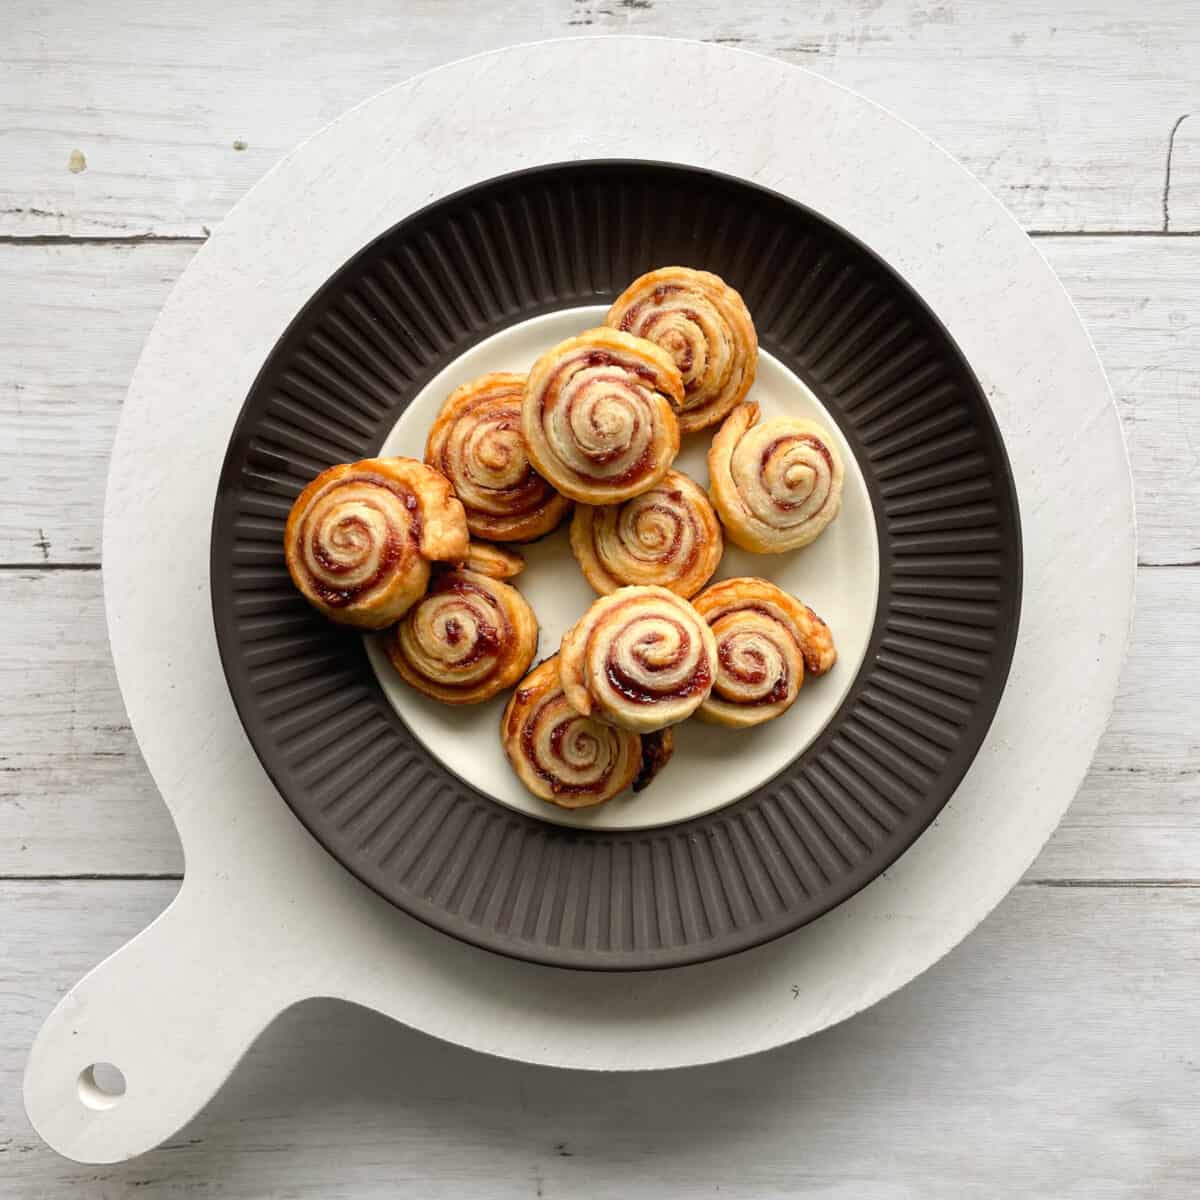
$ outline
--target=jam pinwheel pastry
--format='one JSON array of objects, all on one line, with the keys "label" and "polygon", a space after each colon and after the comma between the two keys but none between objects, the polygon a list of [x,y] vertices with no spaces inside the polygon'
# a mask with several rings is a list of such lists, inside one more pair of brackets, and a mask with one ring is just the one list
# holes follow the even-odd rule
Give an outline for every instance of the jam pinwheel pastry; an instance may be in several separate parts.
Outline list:
[{"label": "jam pinwheel pastry", "polygon": [[686,475],[671,469],[657,485],[620,505],[600,507],[577,505],[570,529],[571,548],[589,582],[599,594],[609,594],[624,585],[658,585],[689,598],[705,585],[720,563],[724,548],[721,525],[704,490]]},{"label": "jam pinwheel pastry", "polygon": [[780,416],[759,423],[758,404],[746,403],[733,410],[715,436],[708,455],[711,497],[730,540],[744,549],[760,553],[782,553],[808,545],[821,534],[839,512],[843,482],[843,463],[829,431],[814,421]]},{"label": "jam pinwheel pastry", "polygon": [[334,466],[322,472],[300,493],[290,512],[284,533],[285,559],[295,587],[325,616],[339,623],[367,629],[382,629],[395,622],[426,592],[433,561],[461,561],[467,553],[468,533],[464,511],[445,477],[417,460],[399,457],[371,459]]},{"label": "jam pinwheel pastry", "polygon": [[540,357],[530,370],[522,403],[522,428],[533,467],[559,492],[577,501],[594,505],[618,503],[654,486],[666,473],[679,450],[680,436],[676,410],[683,400],[683,379],[669,354],[651,342],[602,326],[562,342]]},{"label": "jam pinwheel pastry", "polygon": [[692,603],[711,628],[717,647],[718,669],[712,692],[699,708],[700,717],[731,727],[747,727],[767,722],[785,712],[796,699],[806,674],[825,674],[837,659],[830,629],[810,608],[772,583],[759,578],[733,578],[716,583],[697,596]]},{"label": "jam pinwheel pastry", "polygon": [[625,587],[595,601],[576,625],[564,636],[559,654],[562,683],[568,702],[582,713],[612,725],[644,734],[684,721],[708,697],[717,673],[716,643],[708,625],[689,601],[662,587]]},{"label": "jam pinwheel pastry", "polygon": [[524,561],[510,552],[472,543],[464,566],[436,572],[428,592],[385,637],[384,648],[393,667],[410,686],[439,701],[454,705],[477,704],[512,686],[527,672],[537,650],[539,626],[531,607],[515,587],[504,581],[520,571]]},{"label": "jam pinwheel pastry", "polygon": [[745,397],[755,379],[758,357],[757,336],[750,314],[739,293],[711,272],[671,266],[649,272],[632,283],[613,304],[605,320],[608,325],[654,342],[669,353],[682,374],[685,397],[679,415],[680,430],[685,434],[717,424]]},{"label": "jam pinwheel pastry", "polygon": [[504,542],[523,542],[537,539],[554,529],[570,510],[571,502],[556,491],[531,465],[521,425],[521,405],[527,377],[517,374],[492,372],[457,388],[446,400],[428,435],[425,460],[449,479],[459,500],[463,503],[470,532],[475,537]]},{"label": "jam pinwheel pastry", "polygon": [[673,752],[673,736],[670,730],[642,735],[601,723],[576,711],[568,702],[561,684],[558,656],[541,662],[518,686],[507,704],[501,723],[501,739],[506,756],[518,777],[533,795],[564,808],[583,808],[601,804],[630,787],[636,792],[648,785]]}]

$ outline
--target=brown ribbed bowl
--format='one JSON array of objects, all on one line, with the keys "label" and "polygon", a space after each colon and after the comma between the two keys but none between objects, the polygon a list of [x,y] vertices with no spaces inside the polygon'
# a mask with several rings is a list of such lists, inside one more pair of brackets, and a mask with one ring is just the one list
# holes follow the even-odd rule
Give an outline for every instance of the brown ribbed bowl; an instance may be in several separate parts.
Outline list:
[{"label": "brown ribbed bowl", "polygon": [[[1015,640],[1021,592],[1020,534],[1015,493],[1003,446],[982,390],[946,332],[898,276],[842,230],[791,201],[729,177],[664,164],[596,162],[545,167],[486,182],[408,217],[349,261],[315,296],[277,343],[246,400],[229,447],[217,495],[212,538],[212,597],[219,648],[234,700],[255,749],[288,804],[328,851],[367,884],[414,917],[480,946],[533,961],[571,967],[624,970],[666,967],[728,955],[795,929],[850,896],[896,860],[947,802],[985,737],[1003,689]],[[289,507],[301,488],[325,466],[374,454],[409,402],[429,379],[470,346],[501,329],[549,310],[608,302],[638,274],[668,263],[718,272],[742,293],[755,319],[761,344],[804,380],[833,414],[862,468],[875,510],[881,563],[876,622],[864,662],[845,701],[818,739],[775,778],[721,811],[679,825],[632,833],[574,831],[510,811],[459,781],[417,742],[386,701],[367,661],[362,638],[322,620],[293,589],[284,564],[282,534]]]}]

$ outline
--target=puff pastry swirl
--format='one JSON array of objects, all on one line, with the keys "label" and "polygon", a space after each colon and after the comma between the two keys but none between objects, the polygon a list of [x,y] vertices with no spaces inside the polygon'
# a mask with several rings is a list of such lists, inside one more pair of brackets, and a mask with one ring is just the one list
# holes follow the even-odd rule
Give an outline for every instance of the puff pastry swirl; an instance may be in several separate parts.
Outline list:
[{"label": "puff pastry swirl", "polygon": [[721,526],[705,492],[690,477],[671,469],[657,485],[618,506],[577,506],[570,529],[571,548],[590,584],[601,594],[609,594],[622,585],[659,585],[688,598],[700,590],[718,567],[724,550]]},{"label": "puff pastry swirl", "polygon": [[515,773],[533,795],[563,808],[581,808],[602,804],[632,785],[635,792],[647,786],[673,753],[673,737],[670,730],[644,735],[606,725],[577,712],[568,702],[561,686],[558,656],[543,661],[519,685],[507,704],[500,726],[503,749]]},{"label": "puff pastry swirl", "polygon": [[326,469],[304,488],[290,510],[284,536],[286,566],[296,587],[322,614],[338,623],[379,630],[397,621],[426,590],[432,561],[460,561],[467,552],[468,534],[464,511],[445,477],[417,460],[398,457],[363,460]]},{"label": "puff pastry swirl", "polygon": [[559,656],[562,683],[568,702],[580,712],[606,723],[645,734],[684,721],[708,697],[717,673],[716,644],[709,626],[687,600],[662,587],[625,587],[597,600],[563,639]]},{"label": "puff pastry swirl", "polygon": [[740,294],[714,273],[674,266],[648,272],[632,283],[613,304],[605,320],[608,325],[654,342],[671,354],[682,375],[685,395],[678,422],[684,434],[717,424],[745,397],[755,379],[758,357],[757,337],[751,316]]},{"label": "puff pastry swirl", "polygon": [[679,449],[679,425],[674,411],[683,401],[683,381],[670,355],[650,342],[601,326],[558,344],[536,361],[528,376],[522,404],[522,428],[533,467],[561,493],[577,501],[594,505],[618,503],[654,486],[668,470]]},{"label": "puff pastry swirl", "polygon": [[447,476],[466,511],[467,522],[473,536],[505,542],[534,540],[556,528],[572,506],[531,465],[521,426],[521,404],[526,376],[508,373],[490,373],[465,384],[451,393],[431,428],[426,445],[426,462]]},{"label": "puff pastry swirl", "polygon": [[477,555],[468,561],[484,567],[484,571],[457,568],[437,573],[427,593],[386,636],[383,646],[394,668],[411,687],[452,706],[479,703],[514,685],[526,672],[536,653],[539,629],[535,615],[524,597],[489,568],[509,568],[487,555],[482,561]]},{"label": "puff pastry swirl", "polygon": [[760,724],[781,715],[793,704],[803,684],[806,671],[816,676],[826,673],[836,661],[836,650],[828,626],[807,606],[769,581],[746,577],[723,580],[698,595],[693,604],[711,628],[716,642],[719,667],[711,694],[700,707],[700,717],[731,727],[746,727]]},{"label": "puff pastry swirl", "polygon": [[844,474],[841,456],[828,430],[813,421],[780,416],[758,423],[759,405],[747,402],[732,411],[714,438],[708,456],[712,499],[730,540],[746,550],[761,553],[781,553],[803,547],[816,539],[836,516],[840,508]]}]

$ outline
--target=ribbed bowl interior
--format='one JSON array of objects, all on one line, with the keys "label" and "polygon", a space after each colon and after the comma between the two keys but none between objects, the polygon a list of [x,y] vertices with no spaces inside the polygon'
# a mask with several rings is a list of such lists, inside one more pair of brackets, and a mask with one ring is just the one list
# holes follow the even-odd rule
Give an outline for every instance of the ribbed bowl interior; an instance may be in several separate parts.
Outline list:
[{"label": "ribbed bowl interior", "polygon": [[[850,896],[895,861],[950,798],[986,734],[1003,689],[1015,640],[1022,586],[1016,495],[1002,444],[982,390],[943,328],[898,276],[839,228],[789,200],[728,177],[664,164],[607,162],[554,165],[486,182],[403,220],[336,272],[280,339],[247,398],[229,447],[216,500],[212,545],[212,595],[218,641],[233,697],[254,747],[285,800],[330,853],[387,900],[449,934],[506,954],[563,967],[623,970],[679,965],[733,953],[793,930]],[[674,263],[714,270],[743,292],[763,345],[809,385],[837,420],[865,475],[879,524],[880,594],[870,648],[847,699],[816,742],[775,778],[735,804],[695,821],[639,833],[567,830],[506,809],[462,784],[417,742],[388,705],[369,667],[360,637],[321,620],[294,591],[283,562],[282,535],[287,512],[302,486],[329,464],[372,455],[423,384],[476,341],[541,312],[607,301],[644,270]]]}]

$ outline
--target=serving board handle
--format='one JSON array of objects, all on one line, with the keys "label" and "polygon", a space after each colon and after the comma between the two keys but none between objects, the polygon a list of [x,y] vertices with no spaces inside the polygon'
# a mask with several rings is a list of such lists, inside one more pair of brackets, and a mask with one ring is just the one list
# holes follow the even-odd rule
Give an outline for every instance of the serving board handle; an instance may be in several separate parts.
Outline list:
[{"label": "serving board handle", "polygon": [[[128,1159],[161,1144],[183,1127],[213,1096],[258,1035],[283,1007],[278,977],[263,986],[261,971],[255,971],[254,921],[241,920],[220,901],[216,889],[189,888],[186,883],[172,904],[144,931],[85,976],[56,1007],[41,1028],[28,1059],[24,1083],[25,1108],[37,1132],[54,1150],[75,1161],[106,1164]],[[114,1094],[112,1065],[124,1076],[125,1092]]]}]

